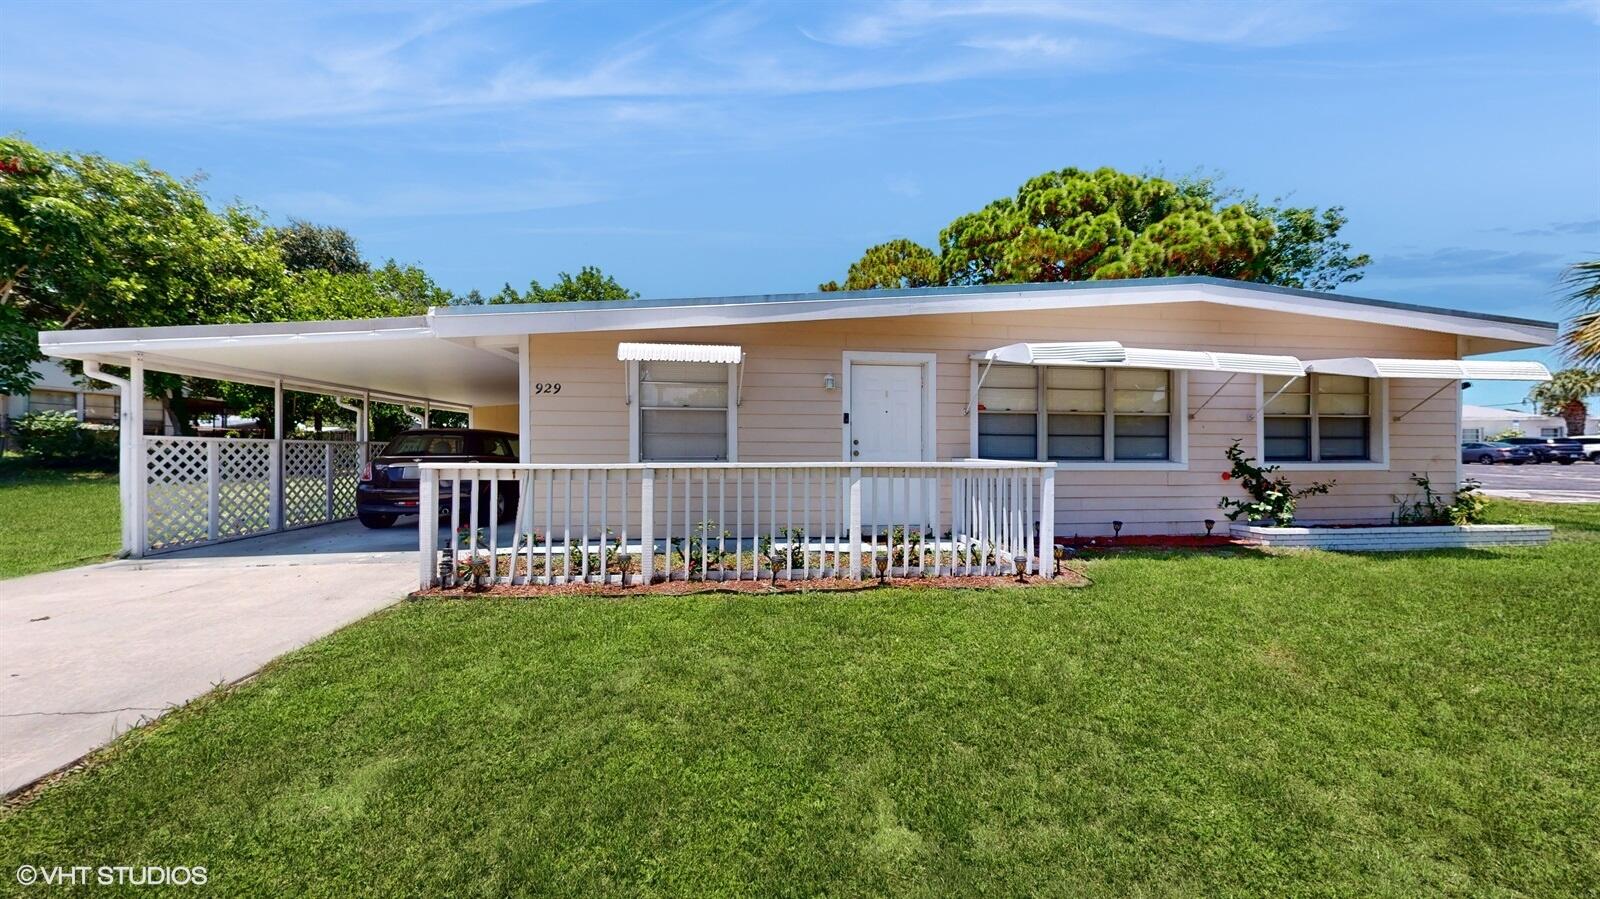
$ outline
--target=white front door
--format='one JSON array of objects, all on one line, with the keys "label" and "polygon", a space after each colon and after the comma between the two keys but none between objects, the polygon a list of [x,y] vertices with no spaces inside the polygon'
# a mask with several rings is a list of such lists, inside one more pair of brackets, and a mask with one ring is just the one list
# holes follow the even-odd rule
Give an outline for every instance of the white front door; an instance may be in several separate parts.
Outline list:
[{"label": "white front door", "polygon": [[[865,466],[924,461],[924,366],[917,364],[850,362],[850,404],[848,460]],[[901,524],[921,518],[926,505],[920,490],[914,490],[903,484],[897,489],[889,478],[873,478],[863,485],[863,523],[884,525]]]}]

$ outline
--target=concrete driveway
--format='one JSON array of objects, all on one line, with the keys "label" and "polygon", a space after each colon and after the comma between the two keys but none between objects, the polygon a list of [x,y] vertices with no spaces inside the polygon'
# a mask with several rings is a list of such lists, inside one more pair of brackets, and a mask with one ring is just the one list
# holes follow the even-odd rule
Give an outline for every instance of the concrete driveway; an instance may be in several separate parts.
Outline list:
[{"label": "concrete driveway", "polygon": [[1531,501],[1562,503],[1583,503],[1600,502],[1600,465],[1582,462],[1569,465],[1547,464],[1532,464],[1520,466],[1469,464],[1463,466],[1463,476],[1480,480],[1487,495]]},{"label": "concrete driveway", "polygon": [[122,561],[0,581],[0,774],[0,794],[8,793],[72,762],[131,727],[222,684],[246,677],[274,658],[393,603],[415,588],[415,526],[374,533],[348,522],[196,549],[141,561]]}]

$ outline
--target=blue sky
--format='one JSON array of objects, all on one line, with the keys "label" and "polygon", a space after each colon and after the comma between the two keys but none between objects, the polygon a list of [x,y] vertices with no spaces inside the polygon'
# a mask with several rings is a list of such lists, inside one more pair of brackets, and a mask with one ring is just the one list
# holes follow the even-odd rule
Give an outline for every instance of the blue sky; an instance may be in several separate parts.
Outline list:
[{"label": "blue sky", "polygon": [[[1229,185],[1270,198],[1347,208],[1349,240],[1376,260],[1351,294],[1553,319],[1561,266],[1600,253],[1600,2],[1368,4],[905,2],[857,4],[310,3],[305,5],[16,3],[6,4],[7,49],[0,57],[0,126],[49,147],[144,159],[175,174],[206,173],[211,196],[351,229],[369,255],[420,263],[449,288],[491,290],[595,263],[647,297],[806,290],[842,273],[866,245],[901,235],[931,244],[943,225],[1048,169],[1072,166],[1222,175]],[[1473,387],[1468,401],[1503,404],[1521,399],[1524,385]]]}]

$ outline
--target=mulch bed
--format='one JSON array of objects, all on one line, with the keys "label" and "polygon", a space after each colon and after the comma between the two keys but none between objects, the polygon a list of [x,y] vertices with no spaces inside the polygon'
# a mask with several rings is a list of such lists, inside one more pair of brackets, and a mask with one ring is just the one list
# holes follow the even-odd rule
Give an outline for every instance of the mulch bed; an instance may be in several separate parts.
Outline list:
[{"label": "mulch bed", "polygon": [[1100,551],[1135,548],[1146,549],[1205,549],[1254,547],[1253,543],[1236,539],[1224,534],[1207,535],[1136,535],[1112,537],[1057,537],[1056,543],[1081,551],[1086,550]]},{"label": "mulch bed", "polygon": [[972,589],[1022,589],[1047,586],[1074,588],[1088,586],[1090,582],[1084,575],[1070,569],[1066,569],[1054,580],[1032,575],[1021,581],[1012,576],[891,578],[883,582],[837,578],[785,581],[728,581],[724,582],[682,581],[660,582],[649,586],[577,583],[550,585],[499,585],[483,590],[460,588],[437,588],[412,594],[413,598],[437,597],[528,596],[614,596],[728,594],[848,593],[893,588]]}]

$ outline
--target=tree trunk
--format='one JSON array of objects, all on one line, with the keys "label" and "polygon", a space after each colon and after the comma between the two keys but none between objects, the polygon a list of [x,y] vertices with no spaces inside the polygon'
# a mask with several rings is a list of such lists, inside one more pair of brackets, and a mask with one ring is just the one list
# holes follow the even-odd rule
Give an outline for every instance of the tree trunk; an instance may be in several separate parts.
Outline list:
[{"label": "tree trunk", "polygon": [[314,432],[317,438],[321,439],[323,435],[323,421],[321,412],[318,410],[314,410],[312,415],[313,421]]},{"label": "tree trunk", "polygon": [[1567,436],[1583,435],[1589,413],[1586,404],[1580,400],[1572,400],[1563,405],[1561,411],[1561,417],[1565,420],[1567,427],[1566,432]]}]

